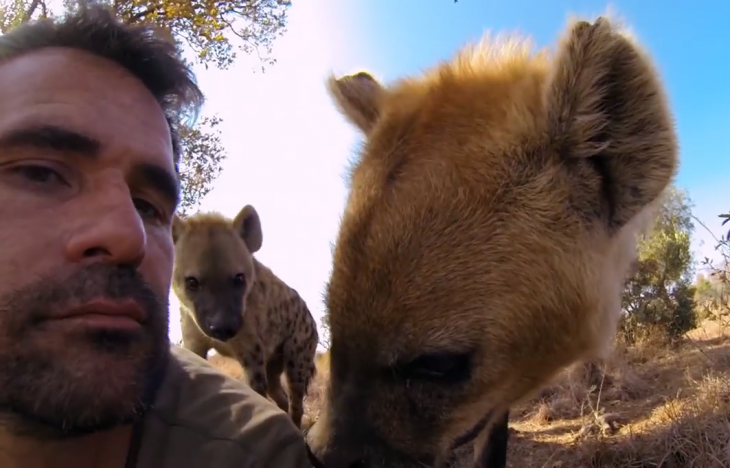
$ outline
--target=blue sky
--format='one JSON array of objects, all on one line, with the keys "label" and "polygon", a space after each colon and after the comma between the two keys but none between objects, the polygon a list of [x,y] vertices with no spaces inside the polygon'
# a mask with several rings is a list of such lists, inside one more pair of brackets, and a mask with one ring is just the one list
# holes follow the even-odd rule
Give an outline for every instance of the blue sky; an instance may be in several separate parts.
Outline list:
[{"label": "blue sky", "polygon": [[[251,74],[254,59],[243,57],[228,71],[196,69],[198,79],[208,99],[203,115],[217,114],[223,118],[223,141],[229,153],[223,173],[201,206],[202,210],[216,210],[232,217],[246,204],[254,204],[261,216],[265,242],[257,257],[302,294],[318,321],[323,314],[322,293],[330,271],[331,252],[346,194],[342,176],[359,137],[333,108],[323,86],[328,72],[348,73],[364,69],[387,81],[421,70],[449,57],[467,41],[476,40],[488,30],[518,32],[531,36],[539,47],[553,44],[571,14],[594,16],[610,9],[622,17],[653,56],[665,82],[676,118],[681,147],[681,164],[677,184],[688,190],[695,204],[695,214],[719,234],[718,213],[730,210],[730,144],[721,129],[730,129],[730,94],[727,83],[730,72],[730,27],[730,3],[718,1],[621,1],[617,2],[536,0],[459,0],[457,4],[450,0],[294,0],[287,34],[277,42],[274,53],[279,62],[264,74]],[[695,248],[698,256],[711,254],[713,244],[709,236],[697,226]],[[172,295],[171,338],[178,340],[177,299]]]}]

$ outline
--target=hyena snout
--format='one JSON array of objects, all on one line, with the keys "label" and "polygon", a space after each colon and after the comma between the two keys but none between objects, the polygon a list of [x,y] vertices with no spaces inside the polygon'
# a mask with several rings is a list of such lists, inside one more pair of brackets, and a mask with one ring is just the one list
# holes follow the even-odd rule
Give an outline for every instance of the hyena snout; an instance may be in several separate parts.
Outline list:
[{"label": "hyena snout", "polygon": [[237,335],[242,326],[242,317],[238,314],[215,313],[213,314],[206,314],[202,321],[203,332],[211,338],[224,342],[228,341]]},{"label": "hyena snout", "polygon": [[339,431],[339,437],[331,439],[330,425],[319,420],[306,432],[306,441],[310,455],[310,460],[315,468],[370,468],[372,464],[370,459],[366,456],[364,448],[355,440],[355,434],[343,433],[351,431]]},{"label": "hyena snout", "polygon": [[368,458],[357,451],[344,448],[339,448],[335,450],[320,451],[322,450],[315,451],[310,448],[310,460],[315,468],[370,468],[371,464]]}]

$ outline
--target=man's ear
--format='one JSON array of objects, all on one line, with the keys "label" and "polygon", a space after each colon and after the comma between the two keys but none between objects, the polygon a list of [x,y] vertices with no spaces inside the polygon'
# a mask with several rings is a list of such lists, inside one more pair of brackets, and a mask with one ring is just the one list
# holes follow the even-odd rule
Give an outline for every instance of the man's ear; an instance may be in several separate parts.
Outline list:
[{"label": "man's ear", "polygon": [[372,130],[380,115],[380,107],[384,89],[376,79],[366,72],[360,72],[355,74],[337,78],[330,76],[327,82],[328,91],[338,109],[350,123],[357,127],[366,135]]},{"label": "man's ear", "polygon": [[592,24],[582,21],[574,23],[561,41],[549,75],[545,93],[545,102],[548,115],[548,129],[553,148],[561,154],[569,164],[589,164],[601,179],[603,206],[609,207],[606,217],[611,228],[619,229],[657,198],[672,180],[678,164],[678,145],[672,116],[658,75],[645,53],[630,39],[618,31],[604,18],[599,18]]},{"label": "man's ear", "polygon": [[179,239],[182,235],[187,227],[187,225],[183,218],[174,213],[172,223],[172,233],[173,243],[176,244]]},{"label": "man's ear", "polygon": [[233,221],[233,225],[243,240],[250,252],[254,253],[260,249],[262,245],[262,230],[259,216],[254,207],[250,205],[246,205],[237,215]]}]

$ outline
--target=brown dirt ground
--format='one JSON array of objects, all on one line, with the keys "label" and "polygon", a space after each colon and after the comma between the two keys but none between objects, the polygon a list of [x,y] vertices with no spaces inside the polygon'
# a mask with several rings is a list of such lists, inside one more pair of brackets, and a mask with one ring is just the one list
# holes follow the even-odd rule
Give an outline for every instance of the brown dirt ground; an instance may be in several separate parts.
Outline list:
[{"label": "brown dirt ground", "polygon": [[[685,341],[677,345],[669,345],[661,338],[648,339],[630,348],[618,343],[606,370],[602,386],[591,389],[583,365],[568,369],[536,397],[514,408],[511,414],[510,426],[514,431],[510,439],[509,467],[568,468],[730,468],[730,328],[716,322],[705,322],[703,326],[689,333]],[[305,401],[307,417],[303,424],[309,424],[319,417],[324,388],[328,377],[328,353],[318,355],[318,375]],[[240,378],[242,370],[235,361],[212,355],[210,361],[225,372]],[[470,453],[464,452],[463,467],[469,466]]]}]

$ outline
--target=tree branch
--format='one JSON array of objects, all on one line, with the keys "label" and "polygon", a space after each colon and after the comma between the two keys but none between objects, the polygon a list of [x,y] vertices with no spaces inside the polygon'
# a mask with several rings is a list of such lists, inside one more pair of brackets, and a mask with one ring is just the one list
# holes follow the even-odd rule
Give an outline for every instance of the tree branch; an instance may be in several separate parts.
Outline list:
[{"label": "tree branch", "polygon": [[33,0],[28,9],[23,19],[23,23],[25,23],[31,20],[32,16],[39,5],[40,4],[40,0]]}]

